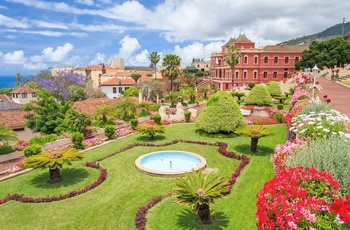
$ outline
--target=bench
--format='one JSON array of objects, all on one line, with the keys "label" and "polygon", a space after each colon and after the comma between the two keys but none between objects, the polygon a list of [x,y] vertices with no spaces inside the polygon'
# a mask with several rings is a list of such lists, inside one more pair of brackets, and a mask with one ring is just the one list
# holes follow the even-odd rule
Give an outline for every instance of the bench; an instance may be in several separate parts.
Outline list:
[{"label": "bench", "polygon": [[243,116],[250,116],[251,114],[251,110],[240,109],[241,112]]}]

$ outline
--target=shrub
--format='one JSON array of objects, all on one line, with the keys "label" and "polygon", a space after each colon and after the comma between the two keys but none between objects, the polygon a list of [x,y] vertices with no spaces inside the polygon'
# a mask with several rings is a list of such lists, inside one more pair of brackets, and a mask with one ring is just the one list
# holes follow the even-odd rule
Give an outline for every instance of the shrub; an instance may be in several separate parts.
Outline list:
[{"label": "shrub", "polygon": [[153,116],[152,119],[156,124],[160,125],[161,123],[161,115],[157,114],[158,115]]},{"label": "shrub", "polygon": [[329,111],[334,108],[333,107],[333,106],[325,101],[313,101],[304,106],[302,110],[299,114],[306,114],[315,113],[317,114],[323,111]]},{"label": "shrub", "polygon": [[158,111],[160,107],[160,105],[156,103],[154,103],[149,106],[150,111]]},{"label": "shrub", "polygon": [[350,181],[350,143],[344,138],[333,136],[331,138],[314,141],[310,141],[309,145],[302,145],[295,154],[291,154],[286,157],[285,161],[286,165],[290,167],[294,167],[301,166],[305,168],[312,166],[321,171],[326,171],[330,173],[333,177],[340,185],[340,191],[344,194],[350,194],[350,188],[348,184]]},{"label": "shrub", "polygon": [[274,116],[274,117],[277,121],[279,123],[284,123],[283,114],[278,112],[276,112]]},{"label": "shrub", "polygon": [[39,136],[31,138],[29,141],[30,144],[38,144],[42,145],[47,143],[52,142],[57,140],[57,136],[54,134],[46,134],[48,135]]},{"label": "shrub", "polygon": [[255,83],[254,82],[250,82],[249,81],[248,86],[250,89],[250,90],[254,88],[255,87]]},{"label": "shrub", "polygon": [[150,140],[154,140],[157,133],[165,133],[165,129],[164,126],[155,124],[156,125],[141,124],[143,125],[138,126],[137,129],[140,132],[144,135],[148,136]]},{"label": "shrub", "polygon": [[2,155],[10,153],[16,151],[16,148],[13,147],[6,143],[4,145],[0,146],[0,155]]},{"label": "shrub", "polygon": [[25,156],[27,157],[38,154],[42,152],[42,146],[39,144],[35,143],[25,148],[24,151]]},{"label": "shrub", "polygon": [[267,89],[270,94],[270,95],[274,96],[278,96],[282,95],[282,90],[279,84],[277,83],[279,82],[274,81],[270,81],[266,86]]},{"label": "shrub", "polygon": [[84,145],[83,147],[83,143],[84,135],[81,133],[77,132],[73,134],[71,138],[71,140],[73,144],[76,149],[83,149]]},{"label": "shrub", "polygon": [[282,110],[284,108],[283,104],[278,104],[277,107],[277,109]]},{"label": "shrub", "polygon": [[105,127],[104,131],[105,135],[108,139],[112,139],[115,138],[115,126],[111,125],[109,125]]},{"label": "shrub", "polygon": [[245,122],[242,114],[238,105],[236,101],[228,92],[223,91],[219,91],[210,97],[199,114],[196,120],[196,126],[200,129],[207,133],[231,133],[239,127],[245,126]]},{"label": "shrub", "polygon": [[186,122],[190,122],[191,114],[193,114],[189,111],[186,111],[184,114],[186,121]]},{"label": "shrub", "polygon": [[132,119],[131,121],[130,119],[130,124],[132,129],[135,130],[139,123],[138,119]]},{"label": "shrub", "polygon": [[272,103],[272,99],[270,95],[265,86],[261,85],[256,85],[249,93],[245,98],[244,102],[249,105],[257,105],[261,106],[265,105],[269,105]]}]

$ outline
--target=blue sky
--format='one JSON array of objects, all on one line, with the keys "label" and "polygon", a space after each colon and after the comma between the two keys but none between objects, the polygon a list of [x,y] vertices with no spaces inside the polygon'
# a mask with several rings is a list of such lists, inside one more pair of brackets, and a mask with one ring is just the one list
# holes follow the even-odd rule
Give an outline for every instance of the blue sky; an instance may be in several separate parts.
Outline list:
[{"label": "blue sky", "polygon": [[164,56],[169,53],[174,53],[182,58],[182,65],[188,65],[193,58],[209,58],[211,52],[220,51],[220,47],[231,37],[237,37],[242,32],[259,46],[274,44],[305,35],[316,33],[341,22],[350,10],[350,1],[330,0],[326,1],[308,0],[281,1],[277,0],[159,0],[124,1],[120,0],[69,0],[65,1],[51,0],[1,0],[0,5],[0,75],[20,73],[25,74],[35,74],[43,69],[65,65],[84,66],[93,64],[106,63],[110,57],[120,57],[125,59],[125,64],[131,66],[146,66],[150,64],[148,57],[150,53],[155,51]]}]

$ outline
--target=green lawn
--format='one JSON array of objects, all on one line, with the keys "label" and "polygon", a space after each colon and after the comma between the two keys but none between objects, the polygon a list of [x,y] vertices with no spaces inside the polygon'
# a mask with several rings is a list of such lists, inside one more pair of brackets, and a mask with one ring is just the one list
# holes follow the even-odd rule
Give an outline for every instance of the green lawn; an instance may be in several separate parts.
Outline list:
[{"label": "green lawn", "polygon": [[[135,229],[134,220],[137,209],[148,202],[154,197],[167,194],[174,188],[174,179],[168,178],[152,177],[139,172],[135,167],[134,162],[138,156],[152,151],[172,149],[194,152],[206,158],[208,167],[218,168],[218,174],[228,179],[240,162],[220,155],[215,146],[208,146],[193,144],[180,143],[166,147],[136,147],[100,162],[101,166],[107,169],[107,179],[99,186],[86,193],[73,198],[55,202],[31,204],[12,201],[0,205],[0,229],[119,229],[124,230]],[[259,154],[249,154],[249,147],[250,139],[245,137],[227,138],[217,138],[203,137],[196,133],[194,124],[180,124],[166,127],[165,136],[157,136],[157,144],[168,142],[175,139],[194,140],[213,142],[222,141],[228,143],[228,150],[246,154],[250,159],[250,163],[245,167],[233,188],[231,194],[216,202],[212,207],[216,220],[212,226],[206,228],[198,226],[194,221],[195,217],[186,206],[172,204],[174,198],[167,198],[151,209],[148,216],[147,228],[152,230],[163,229],[255,229],[255,210],[256,194],[262,187],[264,183],[273,177],[273,170],[272,165],[269,161],[269,154],[273,152],[274,145],[285,142],[285,126],[274,126],[275,136],[261,138],[259,142]],[[9,193],[18,193],[26,196],[41,197],[66,193],[72,190],[82,188],[96,179],[100,173],[96,170],[85,167],[83,162],[77,162],[73,167],[67,167],[62,170],[62,175],[64,180],[62,184],[52,185],[47,184],[48,170],[35,170],[27,174],[0,183],[0,199]],[[116,151],[132,143],[139,142],[149,142],[146,138],[138,134],[89,151],[84,161],[92,161]]]}]

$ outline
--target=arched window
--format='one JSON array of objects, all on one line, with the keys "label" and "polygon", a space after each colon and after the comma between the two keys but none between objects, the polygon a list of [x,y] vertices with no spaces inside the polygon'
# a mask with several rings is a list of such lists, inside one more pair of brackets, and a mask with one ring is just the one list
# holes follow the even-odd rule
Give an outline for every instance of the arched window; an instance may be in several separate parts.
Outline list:
[{"label": "arched window", "polygon": [[243,79],[247,79],[248,78],[247,75],[248,75],[246,69],[243,73]]},{"label": "arched window", "polygon": [[266,55],[264,58],[264,63],[267,64],[268,62],[268,57]]},{"label": "arched window", "polygon": [[289,62],[289,57],[285,57],[285,64],[288,64]]},{"label": "arched window", "polygon": [[295,57],[295,62],[298,62],[299,61],[299,57]]},{"label": "arched window", "polygon": [[258,79],[258,73],[255,69],[254,71],[253,75],[253,79]]},{"label": "arched window", "polygon": [[248,64],[248,56],[246,54],[244,57],[244,64]]},{"label": "arched window", "polygon": [[273,78],[276,79],[277,77],[277,72],[275,72],[277,71],[273,72]]},{"label": "arched window", "polygon": [[278,64],[278,57],[276,57],[278,56],[274,57],[274,64]]},{"label": "arched window", "polygon": [[263,78],[266,79],[267,79],[267,72],[265,72],[267,71],[263,72]]},{"label": "arched window", "polygon": [[239,71],[236,71],[235,74],[235,79],[239,79]]},{"label": "arched window", "polygon": [[258,64],[258,56],[254,56],[254,64]]}]

